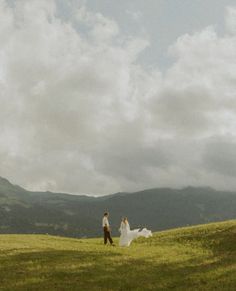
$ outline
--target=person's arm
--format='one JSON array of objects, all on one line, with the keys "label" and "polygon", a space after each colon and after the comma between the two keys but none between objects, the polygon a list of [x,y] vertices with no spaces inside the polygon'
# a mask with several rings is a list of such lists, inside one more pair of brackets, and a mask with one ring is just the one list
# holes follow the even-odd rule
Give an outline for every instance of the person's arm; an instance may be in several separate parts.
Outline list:
[{"label": "person's arm", "polygon": [[126,228],[128,230],[130,230],[130,226],[128,222],[127,221]]},{"label": "person's arm", "polygon": [[120,228],[122,232],[123,231],[124,231],[126,227],[125,223],[122,221],[121,224]]},{"label": "person's arm", "polygon": [[109,225],[107,217],[105,217],[104,222],[105,226],[107,229],[108,231],[109,229]]}]

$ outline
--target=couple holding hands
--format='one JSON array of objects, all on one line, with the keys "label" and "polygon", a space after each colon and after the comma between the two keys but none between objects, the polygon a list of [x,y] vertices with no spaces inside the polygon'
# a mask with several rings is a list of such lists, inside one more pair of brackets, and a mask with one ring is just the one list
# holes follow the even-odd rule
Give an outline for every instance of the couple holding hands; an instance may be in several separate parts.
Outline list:
[{"label": "couple holding hands", "polygon": [[[142,230],[138,229],[130,230],[128,219],[125,217],[126,218],[122,218],[122,219],[119,230],[121,235],[120,234],[119,242],[119,246],[125,247],[126,246],[130,246],[131,242],[135,239],[139,237],[145,237],[147,238],[153,235],[151,231],[144,228]],[[109,222],[108,217],[109,217],[109,213],[105,211],[103,218],[102,223],[104,234],[104,244],[106,245],[108,240],[109,240],[110,244],[114,246],[113,239],[112,241],[111,235]]]}]

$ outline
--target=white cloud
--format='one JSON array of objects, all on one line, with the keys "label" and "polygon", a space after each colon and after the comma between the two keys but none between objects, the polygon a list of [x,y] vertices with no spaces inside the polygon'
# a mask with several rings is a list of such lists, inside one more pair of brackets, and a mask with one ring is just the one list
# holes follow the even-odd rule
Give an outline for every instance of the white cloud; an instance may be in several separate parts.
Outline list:
[{"label": "white cloud", "polygon": [[235,34],[236,32],[236,8],[234,7],[227,7],[226,12],[226,27],[230,33]]},{"label": "white cloud", "polygon": [[135,21],[141,20],[139,19],[143,16],[142,15],[141,11],[134,11],[126,9],[128,10],[125,11],[127,15],[128,15]]},{"label": "white cloud", "polygon": [[109,40],[114,37],[118,35],[119,31],[119,28],[117,24],[114,20],[106,18],[102,14],[98,13],[93,13],[87,10],[86,6],[84,5],[80,7],[79,8],[76,15],[77,20],[82,24],[87,26],[90,29],[89,34],[94,40],[98,42],[101,41],[103,42]]},{"label": "white cloud", "polygon": [[[77,8],[72,6],[73,16],[71,22],[60,19],[57,12],[57,6],[54,1],[33,1],[16,2],[13,10],[5,1],[1,1],[0,16],[4,23],[0,28],[0,120],[1,124],[0,139],[0,175],[10,178],[14,182],[31,189],[101,194],[125,190],[135,190],[147,187],[197,185],[207,184],[211,186],[224,187],[226,179],[230,188],[235,189],[236,185],[233,181],[232,171],[223,171],[224,163],[217,163],[217,154],[226,151],[233,143],[236,135],[235,100],[236,73],[235,56],[236,39],[232,33],[219,37],[212,26],[191,35],[182,35],[170,49],[170,53],[175,57],[175,62],[165,74],[156,69],[150,72],[145,70],[138,62],[139,55],[149,45],[149,41],[140,37],[124,37],[115,21],[100,14],[89,11],[84,4]],[[212,135],[218,140],[225,139],[225,143],[214,147],[214,155],[210,155]],[[228,17],[225,22],[229,26]]]}]

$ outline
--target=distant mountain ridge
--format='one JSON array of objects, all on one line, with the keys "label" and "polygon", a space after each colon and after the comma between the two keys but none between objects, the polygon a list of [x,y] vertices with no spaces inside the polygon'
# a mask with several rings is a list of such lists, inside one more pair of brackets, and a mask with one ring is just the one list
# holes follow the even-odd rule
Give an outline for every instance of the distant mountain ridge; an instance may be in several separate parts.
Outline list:
[{"label": "distant mountain ridge", "polygon": [[26,190],[17,185],[14,185],[4,178],[0,177],[0,233],[44,233],[74,237],[95,237],[101,235],[101,219],[104,211],[110,211],[110,220],[114,235],[118,235],[118,229],[121,217],[128,216],[132,227],[148,227],[155,231],[190,225],[226,220],[236,218],[236,193],[227,191],[217,191],[209,187],[187,187],[183,189],[157,188],[131,193],[127,193],[123,192],[101,197],[93,197],[82,195],[74,195],[62,193],[42,192],[34,192]]}]

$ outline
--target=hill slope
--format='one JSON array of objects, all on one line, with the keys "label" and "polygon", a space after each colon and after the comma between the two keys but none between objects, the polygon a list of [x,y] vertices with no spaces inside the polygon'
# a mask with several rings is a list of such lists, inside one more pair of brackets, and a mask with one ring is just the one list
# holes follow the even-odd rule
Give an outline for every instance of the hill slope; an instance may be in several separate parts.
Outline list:
[{"label": "hill slope", "polygon": [[39,235],[0,235],[0,282],[1,290],[49,290],[152,290],[235,290],[236,286],[236,220],[222,223],[218,223],[157,233],[150,239],[139,239],[128,248],[102,246],[102,239],[93,239],[81,240]]},{"label": "hill slope", "polygon": [[113,234],[118,234],[117,230],[120,224],[121,216],[128,216],[132,227],[141,227],[146,226],[150,228],[154,231],[189,225],[234,219],[236,218],[236,193],[219,191],[209,188],[196,188],[190,187],[179,190],[164,188],[151,189],[133,193],[119,193],[98,198],[85,196],[46,192],[31,192],[12,184],[4,178],[0,178],[0,233],[13,233],[24,234],[31,233],[58,235],[73,237],[92,237],[99,236],[101,232],[101,219],[103,212],[108,210],[111,215],[110,220],[113,230]]}]

